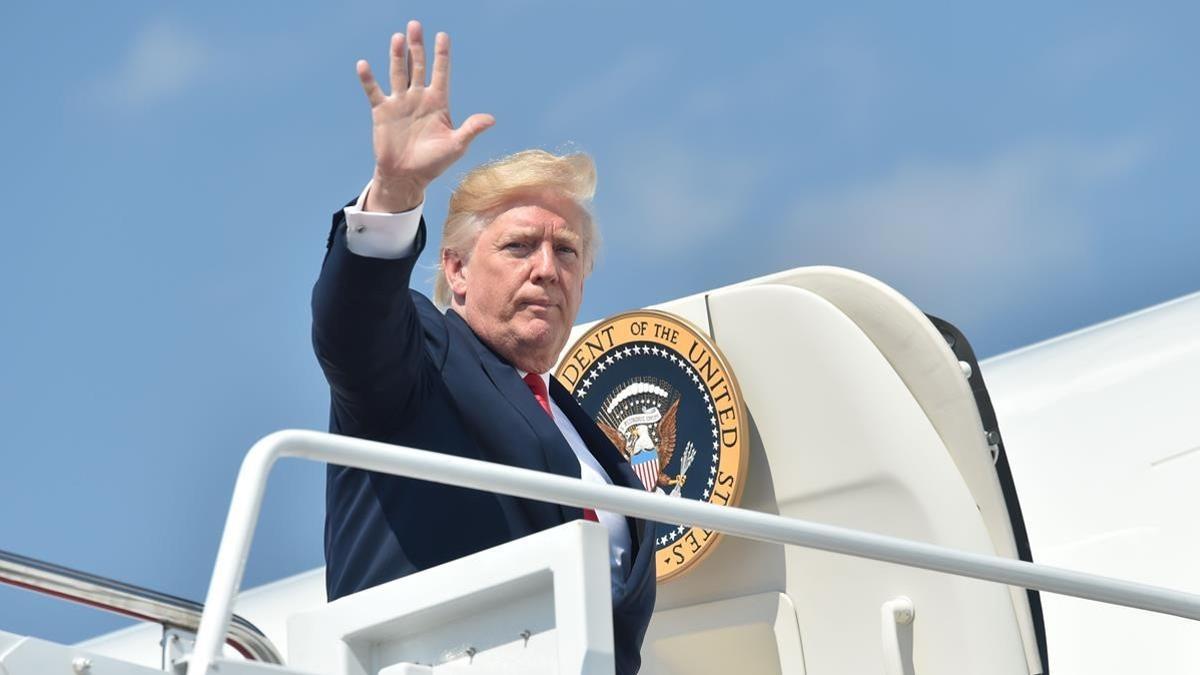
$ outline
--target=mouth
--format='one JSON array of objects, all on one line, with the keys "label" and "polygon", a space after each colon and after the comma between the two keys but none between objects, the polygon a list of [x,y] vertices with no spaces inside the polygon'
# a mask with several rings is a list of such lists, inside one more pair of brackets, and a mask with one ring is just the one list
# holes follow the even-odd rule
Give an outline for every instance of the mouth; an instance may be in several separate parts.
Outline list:
[{"label": "mouth", "polygon": [[534,304],[524,304],[522,310],[526,316],[532,319],[550,320],[556,306],[552,305]]},{"label": "mouth", "polygon": [[529,298],[527,299],[523,299],[518,302],[518,306],[523,309],[528,308],[538,310],[546,310],[558,307],[558,303],[546,298]]}]

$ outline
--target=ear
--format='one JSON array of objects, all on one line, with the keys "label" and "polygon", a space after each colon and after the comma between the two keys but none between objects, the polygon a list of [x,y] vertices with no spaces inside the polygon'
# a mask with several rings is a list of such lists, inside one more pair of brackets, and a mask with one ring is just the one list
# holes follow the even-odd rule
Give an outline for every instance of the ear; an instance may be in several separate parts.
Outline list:
[{"label": "ear", "polygon": [[457,297],[465,296],[467,289],[467,264],[457,253],[449,249],[442,249],[442,266],[446,281],[453,295]]}]

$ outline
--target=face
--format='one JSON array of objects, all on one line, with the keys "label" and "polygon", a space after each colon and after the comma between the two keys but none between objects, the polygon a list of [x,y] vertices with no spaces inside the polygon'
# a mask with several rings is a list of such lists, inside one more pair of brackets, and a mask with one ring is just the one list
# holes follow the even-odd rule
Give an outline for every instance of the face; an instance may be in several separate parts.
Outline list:
[{"label": "face", "polygon": [[529,372],[546,372],[552,368],[574,322],[582,297],[585,267],[579,208],[567,198],[540,194],[514,199],[480,233],[466,261],[449,251],[444,253],[443,263],[449,284],[454,296],[451,308],[460,314],[479,337],[495,351],[516,367]]}]

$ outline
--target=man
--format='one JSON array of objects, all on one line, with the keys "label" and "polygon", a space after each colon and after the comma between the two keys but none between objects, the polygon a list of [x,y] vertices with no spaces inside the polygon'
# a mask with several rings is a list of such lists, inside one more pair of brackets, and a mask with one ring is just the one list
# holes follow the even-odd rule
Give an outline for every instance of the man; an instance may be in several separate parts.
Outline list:
[{"label": "man", "polygon": [[[594,167],[587,156],[527,151],[471,171],[454,192],[445,226],[436,296],[445,313],[407,286],[426,237],[420,213],[426,186],[463,154],[473,138],[495,123],[489,115],[473,115],[455,130],[448,111],[449,39],[437,35],[431,80],[427,87],[421,24],[414,22],[391,43],[391,95],[384,95],[365,61],[358,62],[358,73],[371,106],[376,167],[373,179],[356,202],[334,215],[328,251],[313,297],[313,345],[331,388],[331,431],[339,433],[640,489],[640,481],[619,453],[558,383],[548,376],[573,326],[598,241],[587,205],[595,185]],[[609,530],[616,672],[637,673],[639,651],[655,598],[653,527],[617,514],[579,509],[332,466],[328,468],[326,537],[327,591],[332,599],[581,517],[597,520]]]}]

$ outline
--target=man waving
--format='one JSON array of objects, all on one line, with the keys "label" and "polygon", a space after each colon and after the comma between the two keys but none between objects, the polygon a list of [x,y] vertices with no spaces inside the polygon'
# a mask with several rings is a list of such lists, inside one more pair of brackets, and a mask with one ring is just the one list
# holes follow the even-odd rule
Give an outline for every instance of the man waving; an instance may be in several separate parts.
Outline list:
[{"label": "man waving", "polygon": [[[390,94],[385,95],[365,61],[358,62],[358,74],[371,106],[376,164],[371,182],[355,202],[334,214],[328,252],[313,295],[313,344],[331,389],[331,432],[639,489],[641,483],[617,450],[549,373],[574,323],[599,240],[589,207],[595,184],[595,169],[590,157],[527,150],[469,171],[452,195],[443,232],[435,294],[437,305],[407,286],[427,236],[421,213],[426,187],[463,155],[472,140],[495,123],[491,115],[473,114],[456,129],[449,112],[450,48],[448,35],[437,34],[429,83],[421,25],[414,21],[390,43]],[[331,465],[328,470],[326,531],[327,590],[330,600],[581,517],[599,521],[609,532],[616,672],[637,673],[639,652],[655,598],[653,527],[625,516],[440,485]]]}]

